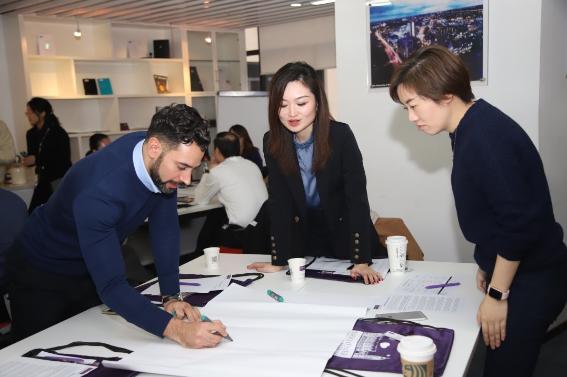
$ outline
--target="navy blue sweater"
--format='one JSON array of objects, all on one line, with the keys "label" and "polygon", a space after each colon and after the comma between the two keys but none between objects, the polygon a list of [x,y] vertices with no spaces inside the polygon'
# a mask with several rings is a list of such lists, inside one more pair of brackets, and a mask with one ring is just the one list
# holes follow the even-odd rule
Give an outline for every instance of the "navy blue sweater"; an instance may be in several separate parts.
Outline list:
[{"label": "navy blue sweater", "polygon": [[153,334],[161,336],[171,316],[158,308],[127,284],[120,243],[148,218],[152,249],[157,269],[162,294],[173,294],[179,291],[178,266],[180,239],[175,195],[156,194],[149,191],[138,178],[134,168],[132,156],[134,146],[145,137],[145,133],[139,132],[124,136],[99,152],[81,160],[68,171],[58,188],[47,204],[37,208],[30,217],[26,225],[21,239],[27,259],[38,269],[65,275],[90,275],[103,302],[127,320]]},{"label": "navy blue sweater", "polygon": [[478,100],[466,113],[454,133],[450,135],[452,140],[454,157],[451,181],[460,226],[466,239],[475,244],[475,259],[482,270],[492,273],[497,254],[509,260],[521,261],[519,272],[539,270],[567,260],[567,250],[563,241],[563,230],[555,220],[547,181],[539,154],[529,137],[519,125],[504,113],[483,100]]}]

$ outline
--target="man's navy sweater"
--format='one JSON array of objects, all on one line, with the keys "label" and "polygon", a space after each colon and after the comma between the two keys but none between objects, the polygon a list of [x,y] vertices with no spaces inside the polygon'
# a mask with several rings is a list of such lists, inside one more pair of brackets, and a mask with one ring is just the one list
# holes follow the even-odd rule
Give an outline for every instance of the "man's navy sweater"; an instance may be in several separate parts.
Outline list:
[{"label": "man's navy sweater", "polygon": [[460,226],[466,239],[475,244],[475,259],[481,269],[489,273],[493,271],[497,254],[509,260],[520,261],[520,272],[544,269],[567,260],[567,250],[563,241],[563,230],[555,220],[547,181],[539,154],[529,137],[518,124],[505,114],[485,101],[479,99],[466,113],[451,137],[453,145],[452,187]]},{"label": "man's navy sweater", "polygon": [[54,194],[47,203],[34,211],[26,225],[21,240],[26,257],[36,268],[58,274],[69,275],[90,275],[103,302],[130,322],[157,336],[162,336],[171,315],[158,308],[127,284],[120,243],[148,218],[151,242],[162,294],[173,294],[179,291],[178,266],[180,239],[175,195],[156,194],[149,191],[137,177],[133,163],[133,150],[136,144],[145,137],[145,133],[139,132],[125,135],[107,147],[76,163],[68,172]]}]

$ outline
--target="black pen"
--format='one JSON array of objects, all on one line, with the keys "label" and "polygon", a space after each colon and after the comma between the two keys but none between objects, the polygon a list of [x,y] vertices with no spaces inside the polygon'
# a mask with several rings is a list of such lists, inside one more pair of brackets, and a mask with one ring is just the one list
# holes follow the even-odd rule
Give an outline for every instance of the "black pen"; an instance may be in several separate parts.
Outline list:
[{"label": "black pen", "polygon": [[452,276],[450,276],[446,282],[440,289],[437,294],[439,295],[447,285],[452,278]]}]

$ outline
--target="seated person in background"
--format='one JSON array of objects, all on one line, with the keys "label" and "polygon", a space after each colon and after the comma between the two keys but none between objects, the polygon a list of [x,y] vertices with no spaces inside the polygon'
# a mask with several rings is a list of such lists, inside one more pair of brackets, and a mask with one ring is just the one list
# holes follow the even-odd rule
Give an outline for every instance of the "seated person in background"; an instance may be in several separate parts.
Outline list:
[{"label": "seated person in background", "polygon": [[237,136],[239,140],[240,146],[240,154],[242,157],[255,163],[262,172],[263,169],[263,161],[260,153],[258,148],[254,146],[252,141],[246,128],[240,124],[236,124],[230,127],[229,131]]},{"label": "seated person in background", "polygon": [[362,278],[366,284],[378,283],[381,278],[369,265],[373,257],[387,255],[371,222],[366,187],[366,178],[361,154],[354,136],[348,125],[334,121],[330,114],[325,93],[314,69],[304,62],[287,63],[278,70],[271,82],[269,97],[269,121],[270,131],[264,136],[264,152],[269,172],[269,210],[271,230],[271,263],[253,263],[247,267],[262,272],[276,272],[285,268],[288,259],[295,257],[314,256],[326,256],[341,259],[350,259],[354,265],[351,271],[352,278]]},{"label": "seated person in background", "polygon": [[85,156],[88,156],[93,153],[105,147],[109,144],[111,143],[111,141],[109,137],[105,134],[100,133],[96,133],[89,137],[89,150],[86,154]]},{"label": "seated person in background", "polygon": [[197,251],[202,252],[203,248],[214,246],[224,246],[234,248],[243,248],[245,252],[267,252],[269,235],[266,225],[258,216],[268,197],[267,190],[260,171],[254,163],[239,156],[240,147],[238,137],[231,132],[221,132],[215,137],[213,157],[208,164],[210,172],[203,175],[200,182],[195,191],[195,203],[199,204],[208,203],[216,194],[224,207],[210,212],[198,238]]},{"label": "seated person in background", "polygon": [[[19,239],[8,253],[6,259],[13,324],[12,330],[18,339],[31,335],[102,302],[128,321],[157,336],[171,339],[187,347],[196,348],[216,346],[223,338],[213,331],[226,335],[225,327],[219,321],[201,322],[199,311],[183,301],[180,293],[178,264],[180,248],[180,234],[176,204],[176,188],[179,183],[190,184],[191,169],[199,165],[209,139],[207,124],[195,109],[185,105],[171,105],[154,114],[147,132],[137,132],[126,135],[92,156],[82,159],[71,168],[50,200],[31,214]],[[143,223],[148,219],[152,248],[165,310],[161,310],[128,284],[125,274],[121,243]]]},{"label": "seated person in background", "polygon": [[63,176],[71,166],[70,140],[68,135],[53,112],[51,104],[45,99],[38,97],[33,97],[27,104],[25,113],[32,128],[26,132],[28,155],[24,159],[24,165],[29,166],[35,165],[38,179],[29,207],[29,213],[47,201]]}]

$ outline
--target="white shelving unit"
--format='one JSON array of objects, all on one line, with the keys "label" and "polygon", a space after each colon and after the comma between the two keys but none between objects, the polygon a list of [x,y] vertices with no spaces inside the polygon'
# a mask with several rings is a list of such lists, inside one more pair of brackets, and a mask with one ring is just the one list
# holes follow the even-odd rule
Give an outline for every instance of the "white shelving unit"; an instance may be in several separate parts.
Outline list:
[{"label": "white shelving unit", "polygon": [[[25,104],[31,97],[37,96],[49,99],[63,127],[70,133],[73,162],[83,157],[88,149],[88,137],[96,132],[103,132],[115,139],[129,131],[120,131],[120,123],[127,123],[131,130],[147,128],[156,109],[174,103],[183,103],[194,106],[214,125],[216,121],[217,94],[219,90],[247,90],[247,80],[243,30],[194,30],[163,25],[146,25],[115,23],[96,20],[79,20],[82,35],[80,39],[73,38],[73,33],[76,29],[76,19],[29,16],[13,16],[13,20],[5,24],[14,40],[12,44],[21,47],[21,58],[15,58],[14,63],[21,62],[25,90],[19,90],[13,103],[19,130],[19,145],[26,145],[22,138],[29,125],[23,115]],[[82,79],[94,79],[109,78],[112,88],[112,95],[85,95]],[[169,40],[171,58],[153,58],[153,40]],[[167,76],[167,93],[158,93],[153,75]],[[192,92],[190,67],[195,67],[203,90],[197,90],[194,83]],[[46,36],[51,45],[47,55],[38,46],[39,35]]]}]

